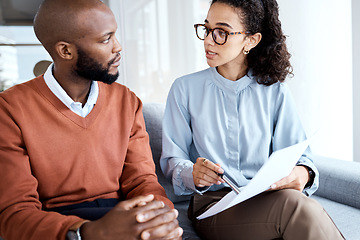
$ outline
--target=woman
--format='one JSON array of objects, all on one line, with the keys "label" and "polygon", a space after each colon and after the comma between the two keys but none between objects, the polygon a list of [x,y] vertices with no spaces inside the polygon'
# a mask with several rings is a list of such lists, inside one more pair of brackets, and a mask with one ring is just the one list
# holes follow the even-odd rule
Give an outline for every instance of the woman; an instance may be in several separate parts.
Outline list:
[{"label": "woman", "polygon": [[289,176],[272,185],[270,190],[211,217],[200,220],[195,218],[231,191],[218,174],[224,174],[239,186],[244,186],[253,178],[272,152],[293,145],[307,138],[295,109],[294,103],[287,87],[283,82],[291,72],[290,55],[287,50],[278,15],[278,6],[275,0],[213,0],[204,24],[195,24],[196,33],[199,39],[204,40],[204,46],[209,69],[182,77],[175,81],[168,96],[163,125],[163,151],[161,159],[161,166],[164,173],[173,183],[175,194],[180,195],[195,194],[191,201],[188,213],[199,236],[205,239],[329,239],[342,239],[341,234],[326,213],[319,204],[304,195],[311,195],[318,187],[318,172],[311,159],[311,154],[308,148],[299,160]]}]

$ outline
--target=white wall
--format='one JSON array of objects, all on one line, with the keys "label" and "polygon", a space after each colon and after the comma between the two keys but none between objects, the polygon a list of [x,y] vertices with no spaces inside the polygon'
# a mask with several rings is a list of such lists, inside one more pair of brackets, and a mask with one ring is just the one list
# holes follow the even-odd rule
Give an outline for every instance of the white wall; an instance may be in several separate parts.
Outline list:
[{"label": "white wall", "polygon": [[353,108],[354,120],[353,127],[354,139],[353,143],[354,149],[354,161],[360,162],[360,148],[357,146],[360,146],[360,96],[359,92],[360,88],[360,13],[360,0],[352,0],[352,13],[353,25],[352,24],[353,37],[353,94],[354,103]]},{"label": "white wall", "polygon": [[206,63],[203,52],[203,43],[196,38],[193,23],[204,22],[208,8],[209,0],[139,0],[135,1],[131,0],[109,0],[109,4],[116,16],[119,24],[119,38],[123,47],[120,77],[120,82],[124,84],[134,91],[144,102],[165,102],[169,90],[172,83],[177,77],[202,69],[206,67]]},{"label": "white wall", "polygon": [[353,160],[352,132],[353,128],[352,97],[352,33],[351,0],[300,0],[296,1],[278,0],[283,29],[288,38],[288,46],[292,56],[291,60],[294,70],[295,77],[287,81],[293,93],[301,119],[309,136],[317,131],[314,141],[311,145],[312,149],[315,154],[346,160]]},{"label": "white wall", "polygon": [[[295,77],[288,81],[297,105],[298,111],[309,137],[317,130],[317,134],[311,146],[315,154],[346,160],[353,160],[353,144],[352,65],[352,35],[351,0],[278,0],[280,8],[280,16],[285,34],[288,35],[288,46],[292,56],[291,61],[293,65]],[[124,48],[120,74],[122,82],[132,89],[144,102],[155,101],[164,102],[170,86],[176,77],[207,67],[203,52],[203,42],[197,39],[192,24],[202,22],[206,16],[210,0],[109,0],[110,5],[118,19],[120,40]],[[357,98],[358,105],[354,105],[359,111],[354,111],[355,115],[360,123],[360,100]],[[354,74],[358,75],[359,69],[354,68]],[[360,124],[357,130],[360,137]],[[360,144],[360,138],[355,140]]]}]

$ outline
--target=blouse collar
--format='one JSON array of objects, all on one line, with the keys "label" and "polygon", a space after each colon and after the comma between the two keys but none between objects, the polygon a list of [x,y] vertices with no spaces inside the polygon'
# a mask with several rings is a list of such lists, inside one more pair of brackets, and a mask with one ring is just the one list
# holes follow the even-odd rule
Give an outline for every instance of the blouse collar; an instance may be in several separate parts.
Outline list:
[{"label": "blouse collar", "polygon": [[249,71],[246,75],[239,79],[235,81],[230,80],[225,78],[221,75],[220,75],[215,67],[211,67],[211,72],[214,78],[214,83],[220,88],[226,91],[229,91],[237,94],[247,87],[252,83],[256,81],[252,77],[251,71]]}]

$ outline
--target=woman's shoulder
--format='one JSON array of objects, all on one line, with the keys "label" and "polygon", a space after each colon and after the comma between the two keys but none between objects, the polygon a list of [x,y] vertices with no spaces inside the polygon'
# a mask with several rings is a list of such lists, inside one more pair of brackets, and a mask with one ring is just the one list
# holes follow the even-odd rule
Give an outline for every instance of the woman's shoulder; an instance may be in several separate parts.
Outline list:
[{"label": "woman's shoulder", "polygon": [[286,95],[290,93],[290,90],[288,84],[285,82],[279,82],[279,81],[271,85],[272,86],[274,91],[277,91],[278,94]]},{"label": "woman's shoulder", "polygon": [[196,92],[203,88],[206,82],[210,80],[211,74],[210,69],[206,69],[204,70],[185,75],[178,78],[174,81],[169,92],[170,96],[174,95],[181,96],[187,98],[186,96],[192,95]]},{"label": "woman's shoulder", "polygon": [[176,79],[174,83],[177,82],[179,85],[179,82],[186,84],[192,83],[195,84],[199,82],[205,81],[209,79],[210,79],[211,69],[212,68],[207,68],[207,69],[199,71],[193,73],[187,74]]},{"label": "woman's shoulder", "polygon": [[263,91],[274,92],[272,93],[282,94],[286,94],[290,91],[287,83],[285,82],[281,82],[279,81],[274,83],[270,85],[259,84],[255,80],[252,85],[253,89],[254,88],[262,89]]}]

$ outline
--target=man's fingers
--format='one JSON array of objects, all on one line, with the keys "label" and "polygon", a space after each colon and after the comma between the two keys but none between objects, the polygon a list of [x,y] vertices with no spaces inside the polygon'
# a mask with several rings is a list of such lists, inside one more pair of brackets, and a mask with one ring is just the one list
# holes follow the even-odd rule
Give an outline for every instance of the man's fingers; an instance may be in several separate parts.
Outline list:
[{"label": "man's fingers", "polygon": [[[164,209],[164,213],[165,212],[170,210],[170,208],[164,204],[164,202],[156,200],[154,200],[151,202],[146,204],[146,205],[136,208],[136,218],[138,222],[140,221],[144,222],[147,217],[148,216],[146,216],[149,212],[154,211],[161,209]],[[161,214],[160,212],[159,214]]]},{"label": "man's fingers", "polygon": [[173,220],[173,221],[165,223],[166,224],[159,225],[150,229],[148,229],[142,232],[140,236],[142,240],[153,239],[175,239],[181,236],[183,232],[183,230],[178,226],[178,222],[177,220]]},{"label": "man's fingers", "polygon": [[150,202],[154,199],[154,195],[150,194],[151,195],[142,196],[138,196],[128,200],[122,201],[115,206],[115,208],[117,208],[121,210],[129,210],[135,207],[145,205],[145,204]]},{"label": "man's fingers", "polygon": [[[184,231],[181,227],[177,227],[173,230],[170,233],[169,231],[169,226],[166,226],[164,225],[160,227],[152,230],[142,232],[141,237],[141,239],[159,239],[164,240],[177,239],[181,239],[181,237]],[[169,233],[164,236],[164,233],[168,232],[169,232]],[[172,225],[171,228],[173,228]]]},{"label": "man's fingers", "polygon": [[178,226],[178,222],[176,219],[178,215],[178,211],[174,209],[155,217],[152,219],[144,223],[142,223],[142,229],[146,229],[141,234],[141,239],[158,239],[166,236],[176,229]]},{"label": "man's fingers", "polygon": [[152,209],[148,211],[142,211],[136,215],[136,219],[138,223],[146,222],[160,215],[170,211],[175,211],[176,216],[178,216],[178,212],[176,209],[170,210],[171,209],[167,206],[165,206],[165,207],[157,209]]},{"label": "man's fingers", "polygon": [[173,240],[177,239],[181,239],[181,237],[183,233],[183,229],[181,227],[177,227],[176,229],[172,231],[169,235],[162,239],[166,240],[171,239]]}]

